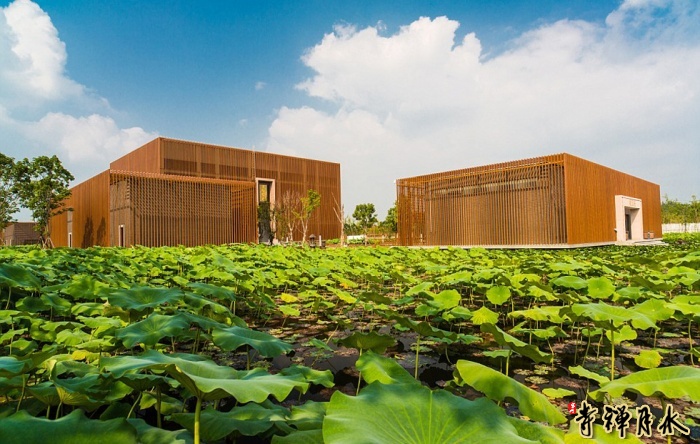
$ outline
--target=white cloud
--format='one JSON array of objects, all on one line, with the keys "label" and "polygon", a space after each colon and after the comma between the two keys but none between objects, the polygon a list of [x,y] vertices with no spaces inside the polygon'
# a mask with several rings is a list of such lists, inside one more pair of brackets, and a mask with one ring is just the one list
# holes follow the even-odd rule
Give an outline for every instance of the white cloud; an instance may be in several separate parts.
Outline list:
[{"label": "white cloud", "polygon": [[262,81],[257,81],[255,85],[255,90],[258,91],[259,91],[265,88],[267,84],[266,83]]},{"label": "white cloud", "polygon": [[459,23],[444,17],[419,19],[386,37],[375,26],[359,30],[345,25],[328,34],[302,57],[303,62],[315,71],[315,75],[296,86],[307,94],[327,101],[337,109],[330,113],[307,107],[281,109],[269,130],[268,149],[341,162],[344,200],[350,211],[357,203],[375,202],[382,217],[396,195],[392,183],[395,178],[559,152],[569,152],[661,184],[662,191],[682,199],[700,191],[693,166],[700,164],[700,123],[700,13],[696,2],[653,0],[624,2],[602,25],[578,20],[563,20],[533,29],[511,42],[505,52],[485,58],[478,37],[470,33],[456,43],[455,36]]},{"label": "white cloud", "polygon": [[[3,147],[14,157],[28,156],[27,149],[41,150],[40,154],[57,154],[76,177],[83,179],[108,167],[108,162],[156,137],[156,133],[150,133],[138,127],[124,129],[108,114],[112,112],[106,99],[93,94],[84,86],[71,79],[66,72],[67,53],[65,44],[60,39],[51,19],[37,4],[27,0],[17,0],[4,8],[0,8],[0,136],[12,146]],[[60,109],[72,109],[75,115],[55,111]],[[87,171],[81,174],[77,169]]]},{"label": "white cloud", "polygon": [[46,146],[54,147],[70,162],[89,162],[100,161],[105,164],[115,159],[155,137],[140,128],[120,129],[112,118],[96,114],[85,117],[76,117],[60,113],[49,113],[37,122],[25,125],[26,137],[41,143]]}]

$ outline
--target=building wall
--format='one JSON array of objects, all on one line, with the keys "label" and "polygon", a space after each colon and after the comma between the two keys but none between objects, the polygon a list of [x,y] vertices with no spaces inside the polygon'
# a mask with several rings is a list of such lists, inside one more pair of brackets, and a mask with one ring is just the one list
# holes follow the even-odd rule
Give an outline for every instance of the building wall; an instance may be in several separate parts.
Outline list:
[{"label": "building wall", "polygon": [[39,233],[34,230],[36,223],[34,222],[15,222],[7,225],[4,231],[0,232],[5,245],[9,246],[14,245],[18,245],[35,244],[39,242]]},{"label": "building wall", "polygon": [[113,172],[110,188],[111,209],[110,218],[111,232],[110,245],[172,246],[179,245],[188,246],[242,242],[252,242],[256,241],[255,219],[254,184],[250,182],[178,177],[127,172],[123,173]]},{"label": "building wall", "polygon": [[69,204],[75,211],[52,218],[52,237],[56,246],[68,246],[68,231],[72,232],[72,246],[83,247],[94,245],[120,245],[120,225],[123,225],[124,245],[198,245],[206,243],[257,242],[257,222],[255,177],[275,180],[277,196],[289,190],[305,195],[310,187],[321,193],[321,206],[311,218],[308,234],[320,234],[326,239],[340,236],[340,223],[335,214],[340,202],[340,164],[164,138],[158,138],[111,163],[111,169],[74,187]]},{"label": "building wall", "polygon": [[659,185],[644,180],[630,175],[571,155],[565,154],[566,179],[567,225],[570,244],[577,244],[615,242],[617,238],[616,232],[615,195],[622,195],[642,200],[643,229],[644,233],[652,232],[656,238],[661,238],[661,198]]},{"label": "building wall", "polygon": [[405,245],[529,245],[566,243],[564,196],[564,169],[562,155],[531,159],[440,173],[397,181],[399,221],[399,241]]},{"label": "building wall", "polygon": [[622,195],[642,200],[643,232],[653,232],[656,238],[661,236],[660,191],[658,185],[567,154],[560,154],[434,174],[397,180],[399,242],[403,245],[499,245],[509,246],[598,244],[616,242],[615,195]]},{"label": "building wall", "polygon": [[[336,216],[341,200],[340,173],[340,165],[336,163],[326,162],[261,152],[255,152],[255,174],[258,179],[267,179],[274,180],[275,186],[275,199],[279,201],[287,192],[295,193],[299,196],[306,196],[308,190],[313,189],[321,195],[321,206],[313,213],[309,223],[307,235],[321,235],[323,239],[340,238],[340,222]],[[293,239],[301,240],[301,229],[298,226]]]},{"label": "building wall", "polygon": [[53,217],[50,222],[51,236],[54,246],[68,246],[84,248],[92,246],[109,246],[109,235],[110,231],[109,218],[109,171],[107,170],[77,185],[71,189],[72,194],[68,201],[66,206],[72,210]]},{"label": "building wall", "polygon": [[110,170],[127,171],[134,171],[152,173],[161,173],[162,167],[162,161],[161,148],[162,138],[157,138],[110,163]]}]

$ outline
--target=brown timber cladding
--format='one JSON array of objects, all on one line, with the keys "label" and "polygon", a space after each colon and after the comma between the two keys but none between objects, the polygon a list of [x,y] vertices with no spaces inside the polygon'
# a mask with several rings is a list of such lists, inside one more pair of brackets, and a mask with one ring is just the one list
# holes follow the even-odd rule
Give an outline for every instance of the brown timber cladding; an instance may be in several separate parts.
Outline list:
[{"label": "brown timber cladding", "polygon": [[4,231],[0,231],[0,236],[1,238],[0,245],[20,245],[35,244],[39,242],[39,233],[33,229],[37,224],[34,222],[14,222],[7,225]]},{"label": "brown timber cladding", "polygon": [[[310,221],[308,234],[320,234],[325,238],[337,238],[340,234],[340,225],[334,210],[340,200],[340,164],[164,138],[158,138],[111,163],[111,169],[75,187],[68,204],[76,208],[72,218],[73,246],[108,245],[140,245],[149,246],[172,245],[199,245],[210,243],[257,242],[256,179],[274,179],[277,197],[289,190],[305,194],[310,187],[321,193],[322,203]],[[64,214],[52,219],[54,244],[68,245],[69,222]],[[91,223],[94,228],[104,226],[106,231],[88,228]]]},{"label": "brown timber cladding", "polygon": [[644,230],[654,232],[660,237],[660,193],[657,185],[567,154],[566,153],[397,180],[398,241],[403,245],[552,245],[615,242],[615,194],[624,195],[643,199]]}]

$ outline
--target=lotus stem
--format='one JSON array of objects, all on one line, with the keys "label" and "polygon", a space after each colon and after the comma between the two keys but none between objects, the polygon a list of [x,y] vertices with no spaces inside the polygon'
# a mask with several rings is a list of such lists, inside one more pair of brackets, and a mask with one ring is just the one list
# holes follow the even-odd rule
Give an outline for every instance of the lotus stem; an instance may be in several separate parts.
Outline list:
[{"label": "lotus stem", "polygon": [[689,348],[689,352],[691,365],[695,366],[694,362],[693,353],[693,342],[691,333],[692,323],[692,317],[691,317],[688,322],[688,328]]},{"label": "lotus stem", "polygon": [[[362,373],[360,370],[358,373],[358,379],[356,391],[356,397],[359,393],[361,384],[361,377]],[[363,356],[362,355],[362,349],[359,349],[359,357]]]},{"label": "lotus stem", "polygon": [[156,386],[156,412],[157,426],[158,428],[162,428],[161,406],[161,399],[162,397],[161,390],[160,386]]},{"label": "lotus stem", "polygon": [[8,311],[11,300],[12,288],[13,287],[9,287],[8,290],[8,297],[7,302],[5,308],[6,311],[7,309]]},{"label": "lotus stem", "polygon": [[194,420],[194,444],[200,444],[200,421],[201,415],[202,399],[199,397],[197,397]]},{"label": "lotus stem", "polygon": [[20,408],[21,405],[25,394],[28,377],[26,374],[22,376],[22,389],[20,399],[19,399],[17,407],[16,412],[19,412]]},{"label": "lotus stem", "polygon": [[138,396],[136,398],[135,402],[133,403],[131,408],[127,416],[127,419],[131,418],[131,414],[132,415],[134,411],[136,406],[140,400],[143,392],[139,392]]},{"label": "lotus stem", "polygon": [[615,347],[614,332],[614,328],[611,320],[611,327],[610,331],[611,335],[611,361],[610,376],[610,380],[613,381],[614,379],[615,357]]},{"label": "lotus stem", "polygon": [[508,376],[509,374],[509,360],[512,353],[509,353],[506,357],[506,362],[505,375]]},{"label": "lotus stem", "polygon": [[417,335],[416,344],[416,355],[415,362],[414,379],[418,380],[419,362],[420,341],[420,335]]}]

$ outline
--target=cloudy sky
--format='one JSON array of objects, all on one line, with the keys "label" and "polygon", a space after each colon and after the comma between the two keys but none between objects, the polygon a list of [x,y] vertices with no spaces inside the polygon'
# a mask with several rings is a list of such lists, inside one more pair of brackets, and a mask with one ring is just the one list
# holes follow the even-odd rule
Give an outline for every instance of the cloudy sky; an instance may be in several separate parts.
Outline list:
[{"label": "cloudy sky", "polygon": [[561,152],[568,152],[660,184],[662,194],[685,201],[700,193],[700,5],[698,0],[638,0],[440,1],[379,1],[302,0],[294,2],[262,1],[188,1],[0,0],[0,152],[18,158],[57,154],[80,181],[106,169],[110,161],[159,135],[339,162],[342,168],[344,205],[349,214],[358,203],[374,202],[382,220],[395,198],[395,178]]}]

